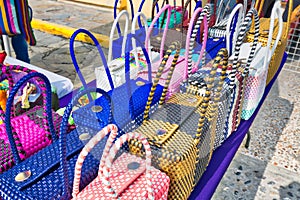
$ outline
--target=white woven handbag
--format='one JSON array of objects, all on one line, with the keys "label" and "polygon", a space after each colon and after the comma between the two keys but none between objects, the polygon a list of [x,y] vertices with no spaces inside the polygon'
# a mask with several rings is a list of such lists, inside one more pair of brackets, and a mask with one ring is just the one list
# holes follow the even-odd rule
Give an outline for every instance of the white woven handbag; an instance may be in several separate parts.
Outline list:
[{"label": "white woven handbag", "polygon": [[[274,5],[271,16],[269,33],[268,38],[268,42],[266,47],[261,47],[257,52],[250,66],[249,73],[246,84],[245,88],[243,108],[241,116],[242,119],[248,120],[252,115],[256,109],[263,95],[266,85],[266,81],[268,73],[268,68],[271,58],[274,53],[282,34],[283,30],[283,21],[282,16],[285,9],[282,9],[280,1],[277,1]],[[279,24],[279,30],[275,42],[270,50],[274,28],[274,24],[275,18],[278,18]],[[242,44],[241,52],[248,52],[250,48],[249,43]],[[243,55],[240,56],[243,57]]]}]

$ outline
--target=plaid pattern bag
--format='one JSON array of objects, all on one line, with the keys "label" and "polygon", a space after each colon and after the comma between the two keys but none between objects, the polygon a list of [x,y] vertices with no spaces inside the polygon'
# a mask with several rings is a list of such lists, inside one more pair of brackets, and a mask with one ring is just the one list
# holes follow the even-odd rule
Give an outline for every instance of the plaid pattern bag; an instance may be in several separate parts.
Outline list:
[{"label": "plaid pattern bag", "polygon": [[[51,100],[51,88],[49,80],[43,75],[34,76],[34,73],[30,73],[23,77],[12,89],[8,98],[5,116],[5,124],[0,125],[1,156],[0,165],[0,172],[6,171],[14,165],[29,157],[40,150],[49,145],[53,141],[57,140],[58,137],[55,131],[52,119]],[[13,115],[13,106],[14,98],[18,90],[31,78],[35,78],[42,92],[44,106],[42,107],[35,108],[18,116]],[[13,69],[21,69],[21,67],[2,67],[2,72]],[[18,159],[14,158],[12,149],[18,153]],[[8,144],[14,143],[15,145],[12,146]],[[2,115],[4,118],[4,114],[2,110]]]},{"label": "plaid pattern bag", "polygon": [[[88,93],[95,92],[104,95],[108,100],[109,106],[111,106],[110,96],[104,91],[100,89],[88,88],[75,95],[71,102],[67,106],[62,120],[60,136],[58,140],[22,162],[19,162],[16,145],[12,139],[10,140],[14,157],[17,162],[16,166],[5,172],[0,175],[0,194],[2,199],[43,199],[47,200],[52,199],[70,199],[71,192],[70,189],[73,184],[75,165],[79,154],[83,147],[85,142],[92,133],[90,130],[85,134],[80,135],[76,129],[66,135],[68,120],[74,105],[78,102],[80,98]],[[82,170],[82,175],[79,188],[81,190],[93,180],[97,175],[97,169],[107,138],[105,138],[91,154],[87,156],[85,165]],[[36,76],[40,73],[33,73],[32,76]],[[111,111],[108,118],[112,118],[112,114]],[[9,137],[13,137],[10,133]]]},{"label": "plaid pattern bag", "polygon": [[[76,164],[73,191],[73,199],[94,199],[98,198],[109,199],[113,199],[117,198],[122,199],[145,199],[167,200],[168,189],[170,180],[166,174],[151,166],[151,149],[145,137],[138,133],[127,133],[123,135],[117,140],[112,147],[113,138],[109,139],[106,145],[108,148],[103,155],[99,167],[98,176],[85,188],[80,193],[78,187],[81,174],[81,170],[86,156],[90,153],[91,149],[105,136],[108,131],[103,130],[92,138],[84,148],[80,154]],[[144,160],[128,153],[122,153],[114,162],[113,160],[117,153],[124,143],[130,139],[136,139],[142,143],[146,152],[146,159]]]},{"label": "plaid pattern bag", "polygon": [[[143,116],[144,120],[140,126],[134,131],[144,134],[147,138],[151,146],[153,156],[152,161],[154,165],[169,176],[171,181],[169,191],[168,198],[173,199],[187,199],[196,183],[200,178],[206,167],[210,159],[214,141],[214,117],[216,110],[214,107],[214,100],[217,100],[217,96],[213,97],[210,103],[211,91],[213,86],[215,71],[221,60],[225,63],[219,56],[214,69],[212,69],[210,76],[207,81],[208,89],[200,91],[200,95],[195,95],[191,93],[175,93],[164,104],[164,100],[169,82],[167,80],[162,97],[158,104],[158,108],[154,112],[150,112],[150,107],[152,96],[155,91],[155,86],[158,82],[163,70],[166,61],[162,62],[156,77],[148,99],[147,106]],[[130,140],[129,145],[130,151],[139,155],[143,155],[144,153],[139,142],[135,140]],[[179,49],[174,57],[173,64],[170,69],[169,74],[169,80],[176,65],[176,59]],[[227,65],[224,69],[224,75],[226,70]],[[220,84],[215,87],[220,88]]]}]

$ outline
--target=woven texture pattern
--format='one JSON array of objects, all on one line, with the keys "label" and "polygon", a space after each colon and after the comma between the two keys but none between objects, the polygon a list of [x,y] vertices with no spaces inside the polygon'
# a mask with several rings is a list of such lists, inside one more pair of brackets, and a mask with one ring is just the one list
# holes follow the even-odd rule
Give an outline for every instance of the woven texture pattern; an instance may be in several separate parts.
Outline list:
[{"label": "woven texture pattern", "polygon": [[[48,115],[51,111],[51,95],[51,88],[49,80],[43,75],[33,73],[25,68],[12,66],[8,67],[4,66],[2,69],[2,73],[9,69],[15,69],[17,68],[23,71],[29,72],[29,74],[25,76],[11,89],[9,97],[7,103],[8,107],[6,108],[5,119],[5,124],[0,124],[0,138],[3,143],[1,153],[8,152],[8,155],[0,155],[4,160],[1,161],[1,172],[2,172],[10,168],[14,163],[18,163],[22,160],[24,160],[43,148],[49,145],[52,141],[57,139],[57,134],[55,133],[52,118],[53,117]],[[44,107],[40,109],[41,113],[37,113],[35,108],[27,113],[26,112],[19,116],[12,117],[12,119],[10,115],[15,111],[11,111],[14,97],[17,92],[22,85],[32,78],[36,78],[37,83],[41,89],[44,102]],[[15,158],[11,158],[10,152],[14,152],[15,151]],[[30,113],[33,119],[30,119],[30,117],[26,115]],[[43,117],[43,120],[38,119]],[[11,151],[11,148],[16,149]]]},{"label": "woven texture pattern", "polygon": [[[151,166],[151,154],[150,147],[146,139],[141,134],[135,133],[127,133],[118,139],[115,143],[115,145],[110,148],[111,142],[107,143],[106,147],[109,147],[103,152],[107,152],[102,157],[99,169],[98,177],[91,182],[85,189],[78,193],[76,186],[74,186],[73,197],[76,199],[93,199],[97,198],[112,199],[118,197],[121,199],[133,199],[137,196],[137,199],[167,199],[167,195],[169,183],[169,178],[163,173]],[[135,138],[142,142],[146,150],[147,154],[146,161],[140,158],[130,154],[124,153],[113,162],[114,157],[123,144],[129,140],[127,139],[135,139]],[[81,169],[85,157],[103,136],[103,133],[108,131],[101,131],[87,144],[81,153],[78,161],[76,165],[76,174],[81,174],[78,169]],[[80,175],[76,177],[80,179]],[[108,154],[109,148],[110,152]]]},{"label": "woven texture pattern", "polygon": [[[106,94],[105,91],[98,89],[91,88],[76,95],[69,105],[67,107],[62,120],[60,136],[59,140],[50,145],[17,165],[10,170],[5,172],[0,175],[0,193],[2,198],[7,199],[13,198],[22,199],[57,199],[61,197],[63,199],[69,199],[70,191],[68,191],[73,182],[74,172],[75,166],[79,153],[83,147],[84,141],[79,139],[81,135],[75,130],[66,135],[68,120],[72,110],[74,102],[77,102],[79,98],[89,92],[95,92],[103,94]],[[99,143],[93,152],[87,156],[85,164],[82,169],[83,174],[80,180],[80,190],[84,188],[89,183],[97,176],[97,168],[99,164],[99,158],[101,157],[107,138],[103,138],[103,142]],[[31,171],[31,176],[27,179],[21,182],[17,182],[15,179],[16,175],[21,172],[28,172]]]},{"label": "woven texture pattern", "polygon": [[[149,106],[144,113],[144,122],[135,130],[143,134],[148,138],[151,145],[152,155],[152,164],[167,174],[170,178],[170,185],[168,199],[187,199],[193,189],[195,182],[199,180],[209,162],[213,148],[214,132],[214,127],[205,128],[205,120],[213,121],[210,116],[215,116],[216,110],[213,105],[209,103],[210,97],[210,93],[214,80],[215,71],[221,59],[218,59],[211,73],[207,83],[207,89],[202,96],[186,93],[179,93],[175,94],[164,103],[164,100],[160,101],[158,108],[154,113],[150,114],[147,113]],[[141,143],[135,140],[130,140],[129,145],[130,151],[138,155],[144,155]],[[158,83],[162,71],[163,63],[162,64],[153,85]],[[169,81],[172,74],[173,69],[176,64],[176,60],[174,60],[170,69],[168,79]],[[148,105],[150,105],[151,99],[151,92],[148,101]],[[167,91],[168,81],[163,91]],[[155,87],[151,89],[152,94],[155,90]],[[212,132],[208,132],[209,128],[212,128]]]},{"label": "woven texture pattern", "polygon": [[[287,22],[283,22],[283,28],[284,32],[282,34],[279,42],[278,43],[269,65],[268,73],[266,82],[267,86],[278,70],[279,67],[287,44],[289,29],[291,21],[291,18],[293,6],[293,1],[289,1],[288,10],[288,17]],[[265,31],[270,29],[270,18],[260,18],[260,34],[259,41],[262,45],[263,46],[267,46],[268,38],[268,31]],[[250,31],[248,35],[247,36],[247,42],[253,42],[254,38],[254,27],[252,26]],[[279,27],[277,26],[276,25],[273,34],[273,35],[272,46],[274,42],[278,33]],[[256,2],[257,4],[256,6],[260,5],[259,12],[261,12],[262,7],[264,3],[264,1],[259,1],[261,2]],[[282,1],[281,3],[283,8],[285,8],[287,3],[286,1]],[[276,20],[275,24],[278,24],[278,20]]]}]

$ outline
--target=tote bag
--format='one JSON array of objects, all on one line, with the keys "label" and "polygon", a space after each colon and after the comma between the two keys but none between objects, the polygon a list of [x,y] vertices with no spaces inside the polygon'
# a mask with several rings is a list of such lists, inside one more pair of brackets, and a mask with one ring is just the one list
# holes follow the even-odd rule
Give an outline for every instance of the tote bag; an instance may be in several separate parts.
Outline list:
[{"label": "tote bag", "polygon": [[[79,154],[84,145],[84,143],[88,138],[84,135],[79,135],[76,129],[68,134],[66,134],[68,120],[74,105],[84,95],[91,92],[95,92],[104,95],[108,100],[108,102],[111,106],[110,98],[105,91],[100,89],[90,88],[75,95],[71,102],[67,106],[62,120],[60,136],[58,140],[27,159],[21,162],[17,150],[16,144],[11,133],[10,123],[5,126],[7,130],[16,166],[5,172],[0,175],[0,196],[4,199],[70,199],[70,189],[73,184],[73,180],[76,162]],[[94,151],[92,155],[87,156],[85,166],[82,170],[83,173],[80,182],[80,190],[90,183],[97,175],[97,168],[106,142],[104,138],[103,143],[99,143],[99,147]],[[117,134],[116,129],[110,128],[112,129],[105,129],[110,133]],[[39,73],[34,73],[30,76],[43,76]],[[113,116],[110,112],[110,118]]]}]

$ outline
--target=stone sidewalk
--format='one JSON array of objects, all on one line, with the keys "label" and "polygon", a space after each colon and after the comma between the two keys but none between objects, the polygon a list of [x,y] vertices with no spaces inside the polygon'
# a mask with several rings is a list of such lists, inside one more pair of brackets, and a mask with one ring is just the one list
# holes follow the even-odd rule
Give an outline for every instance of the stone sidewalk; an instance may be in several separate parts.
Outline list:
[{"label": "stone sidewalk", "polygon": [[[285,67],[279,77],[264,104],[251,129],[252,137],[250,146],[248,150],[241,146],[239,150],[217,189],[213,199],[279,199],[292,200],[300,199],[300,114],[300,88],[298,82],[300,79],[300,73]],[[74,28],[85,28],[98,34],[108,35],[113,19],[113,15],[111,11],[101,9],[77,4],[71,4],[65,1],[35,0],[28,0],[33,9],[33,14],[34,18]],[[69,48],[69,39],[35,30],[35,34],[37,41],[37,45],[29,48],[30,55],[32,64],[69,78],[70,78],[76,86],[79,82],[76,78],[76,74],[70,57]],[[101,61],[96,49],[94,46],[80,42],[76,42],[76,53],[79,64],[84,70],[84,74],[91,75],[95,66],[101,65]],[[299,66],[299,61],[295,63]]]}]

